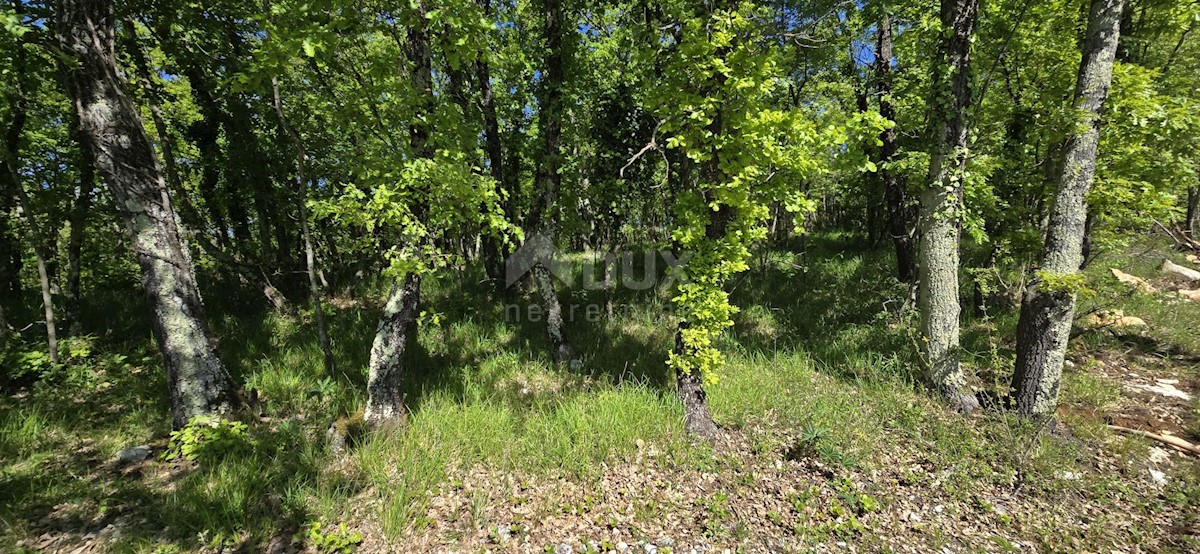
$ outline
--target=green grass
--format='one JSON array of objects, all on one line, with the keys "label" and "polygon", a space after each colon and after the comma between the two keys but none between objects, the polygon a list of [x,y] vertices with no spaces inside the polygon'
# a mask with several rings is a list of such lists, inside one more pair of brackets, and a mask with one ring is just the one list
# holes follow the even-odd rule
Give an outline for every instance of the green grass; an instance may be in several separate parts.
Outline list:
[{"label": "green grass", "polygon": [[[76,366],[91,368],[47,379],[23,396],[0,398],[0,549],[31,530],[29,521],[60,505],[74,505],[63,517],[92,522],[131,513],[147,519],[114,545],[116,551],[193,550],[204,545],[260,545],[280,529],[296,531],[314,521],[335,526],[360,510],[374,510],[390,540],[423,526],[429,493],[449,486],[452,470],[474,466],[587,481],[599,475],[603,463],[625,459],[646,443],[663,452],[659,464],[704,468],[720,461],[720,455],[685,438],[665,361],[674,333],[662,291],[618,291],[614,300],[624,308],[615,320],[569,322],[567,332],[584,358],[579,371],[554,368],[545,352],[544,327],[533,321],[506,321],[506,305],[533,303],[531,298],[498,296],[486,289],[478,270],[429,281],[417,347],[410,349],[405,378],[406,402],[412,412],[406,428],[368,436],[344,456],[325,449],[324,432],[336,419],[359,411],[364,402],[367,357],[377,314],[375,302],[365,301],[330,310],[330,331],[339,368],[326,375],[308,313],[289,317],[218,304],[210,306],[222,356],[238,380],[257,393],[269,422],[252,424],[250,455],[229,455],[197,468],[153,464],[156,474],[125,478],[104,466],[122,446],[164,443],[169,426],[164,384],[148,336],[119,340],[104,336]],[[720,423],[747,436],[760,456],[813,455],[831,466],[866,472],[883,469],[889,459],[875,454],[900,446],[920,451],[932,467],[946,468],[938,479],[946,491],[967,498],[979,484],[1014,484],[1037,494],[1109,494],[1115,483],[1089,470],[1085,444],[1044,436],[1036,427],[997,412],[970,419],[946,412],[920,385],[912,309],[900,313],[907,290],[890,278],[892,261],[887,251],[862,250],[853,237],[827,234],[765,257],[732,286],[734,300],[742,309],[723,343],[728,363],[709,392],[713,414]],[[1184,310],[1162,299],[1130,297],[1105,285],[1082,305],[1115,304],[1151,322],[1151,336],[1177,360],[1196,355],[1200,309]],[[986,389],[1006,386],[1015,313],[998,307],[987,320],[964,320],[964,355],[977,384]],[[1101,409],[1116,399],[1112,385],[1079,367],[1067,374],[1063,402]],[[603,303],[603,291],[562,291],[565,303]],[[1150,261],[1126,253],[1111,262],[1145,276]],[[1117,347],[1112,337],[1094,334],[1081,338],[1080,348]],[[1111,440],[1103,429],[1079,424],[1087,441]],[[1101,259],[1088,274],[1101,285],[1109,262]],[[1179,485],[1177,503],[1195,502],[1192,489]],[[1067,482],[1058,477],[1064,470],[1083,473],[1084,481]],[[1135,465],[1137,441],[1126,441],[1130,463]],[[930,476],[916,473],[904,478],[924,483]]]}]

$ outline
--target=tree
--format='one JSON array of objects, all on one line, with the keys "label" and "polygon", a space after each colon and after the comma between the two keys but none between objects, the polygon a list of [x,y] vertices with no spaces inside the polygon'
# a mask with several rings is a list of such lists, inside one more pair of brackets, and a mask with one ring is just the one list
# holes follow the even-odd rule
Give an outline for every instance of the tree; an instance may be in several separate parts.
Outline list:
[{"label": "tree", "polygon": [[67,77],[69,91],[94,157],[94,165],[108,184],[112,198],[122,215],[142,274],[142,284],[154,310],[154,334],[163,356],[171,398],[173,426],[180,428],[195,416],[229,413],[238,403],[230,376],[216,354],[190,256],[157,159],[117,64],[115,48],[116,28],[112,2],[105,0],[62,0],[56,13],[55,30],[60,48],[75,58]]},{"label": "tree", "polygon": [[929,106],[932,148],[926,188],[921,192],[919,222],[920,252],[918,293],[927,377],[933,387],[957,409],[970,412],[979,405],[968,388],[959,357],[959,219],[963,206],[963,182],[967,157],[968,138],[967,111],[970,104],[970,51],[977,18],[978,0],[941,0],[941,21],[943,33],[933,71],[933,93]]},{"label": "tree", "polygon": [[1086,35],[1081,45],[1083,54],[1075,90],[1074,105],[1082,121],[1067,142],[1046,236],[1041,265],[1025,291],[1017,331],[1017,355],[1012,387],[1018,413],[1027,417],[1052,417],[1056,406],[1063,365],[1073,320],[1076,296],[1082,282],[1077,274],[1084,260],[1083,251],[1087,213],[1087,198],[1095,172],[1103,110],[1112,79],[1114,60],[1117,51],[1124,0],[1093,0],[1089,11]]},{"label": "tree", "polygon": [[[914,280],[915,258],[911,241],[912,230],[909,221],[909,211],[905,184],[900,173],[888,166],[895,162],[898,148],[897,141],[897,130],[894,124],[881,134],[879,173],[883,179],[887,209],[887,231],[895,248],[897,264],[897,278],[906,284]],[[880,116],[890,121],[896,121],[894,102],[892,98],[893,23],[890,15],[885,13],[878,23],[876,59],[875,67]]]},{"label": "tree", "polygon": [[[13,56],[13,68],[16,74],[16,80],[7,98],[10,115],[3,142],[3,156],[0,160],[4,165],[3,176],[5,189],[12,191],[15,195],[17,209],[22,215],[30,232],[38,273],[50,362],[55,364],[59,363],[57,332],[57,324],[52,291],[52,278],[48,269],[49,259],[54,255],[47,246],[49,242],[47,234],[33,212],[33,206],[22,182],[19,158],[19,150],[27,119],[28,95],[30,69],[26,62],[25,44],[17,44]],[[20,2],[15,4],[19,13]]]},{"label": "tree", "polygon": [[[539,235],[555,240],[558,228],[559,195],[562,179],[562,129],[564,114],[563,88],[565,84],[563,32],[564,16],[560,0],[542,0],[546,55],[539,114],[539,131],[541,135],[543,150],[538,163],[535,181],[536,190],[531,217]],[[542,262],[533,267],[533,279],[545,309],[552,358],[556,364],[576,363],[576,355],[565,334],[565,323],[553,278],[548,267]]]}]

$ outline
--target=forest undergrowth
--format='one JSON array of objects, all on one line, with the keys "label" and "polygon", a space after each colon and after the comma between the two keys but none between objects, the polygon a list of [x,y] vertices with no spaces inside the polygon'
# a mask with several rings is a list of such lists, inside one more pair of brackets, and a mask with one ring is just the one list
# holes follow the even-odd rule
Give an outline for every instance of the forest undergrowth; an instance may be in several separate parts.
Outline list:
[{"label": "forest undergrowth", "polygon": [[[615,317],[567,321],[583,363],[557,369],[546,356],[542,324],[512,320],[512,306],[532,302],[520,293],[494,294],[478,268],[430,279],[405,382],[407,421],[403,427],[362,432],[367,359],[383,293],[365,289],[335,297],[326,310],[338,370],[327,374],[308,314],[246,313],[229,291],[207,295],[220,353],[256,414],[172,435],[167,390],[148,328],[114,316],[142,301],[136,289],[94,291],[87,318],[111,318],[110,334],[65,340],[63,365],[44,365],[33,349],[10,356],[31,378],[10,384],[0,401],[0,547],[9,552],[348,551],[652,551],[803,551],[848,548],[865,551],[1194,551],[1200,543],[1200,464],[1162,444],[1110,430],[1109,424],[1200,439],[1200,305],[1173,297],[1157,268],[1163,258],[1190,263],[1158,239],[1103,254],[1087,269],[1090,292],[1082,296],[1055,429],[1028,422],[995,405],[967,417],[948,411],[919,385],[915,316],[905,287],[887,277],[892,255],[849,235],[823,233],[763,255],[729,289],[741,311],[722,340],[727,366],[707,393],[722,435],[712,444],[687,439],[665,362],[674,330],[662,291],[617,291]],[[967,314],[962,352],[981,398],[999,397],[1010,380],[1016,310],[994,297],[985,313]],[[1110,267],[1144,278],[1161,291],[1139,294],[1114,278]],[[565,305],[604,303],[604,291],[563,290]],[[117,459],[138,444],[150,447],[143,460]],[[1146,325],[1116,324],[1115,313]]]}]

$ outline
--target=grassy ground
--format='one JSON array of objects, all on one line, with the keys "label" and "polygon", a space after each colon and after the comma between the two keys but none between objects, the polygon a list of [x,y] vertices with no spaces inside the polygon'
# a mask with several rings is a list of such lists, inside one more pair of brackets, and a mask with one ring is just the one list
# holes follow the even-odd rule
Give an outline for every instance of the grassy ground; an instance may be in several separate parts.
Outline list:
[{"label": "grassy ground", "polygon": [[[965,418],[945,412],[917,385],[911,310],[902,310],[906,289],[889,280],[891,258],[840,236],[823,236],[758,261],[733,287],[734,301],[743,308],[726,340],[727,367],[709,393],[714,416],[727,432],[716,445],[693,444],[685,437],[663,362],[673,334],[662,291],[621,291],[616,298],[618,317],[589,322],[585,305],[604,303],[602,291],[563,290],[565,304],[581,306],[567,329],[584,358],[579,370],[555,370],[546,357],[542,324],[515,315],[530,299],[490,295],[476,272],[446,276],[431,286],[405,386],[411,415],[404,430],[361,438],[344,453],[326,448],[326,429],[363,405],[366,359],[378,311],[375,299],[336,299],[330,320],[339,370],[326,376],[308,319],[211,307],[222,356],[241,383],[256,391],[265,417],[212,446],[198,462],[163,460],[169,429],[165,387],[146,328],[134,317],[115,319],[109,334],[72,344],[72,363],[0,399],[0,551],[95,549],[149,552],[302,547],[310,551],[540,551],[566,544],[576,551],[649,543],[678,552],[699,546],[757,551],[802,551],[849,545],[865,550],[1040,551],[1191,551],[1199,546],[1200,478],[1195,460],[1160,452],[1147,441],[1110,433],[1103,424],[1140,422],[1140,427],[1198,435],[1195,405],[1172,404],[1130,389],[1127,374],[1175,379],[1179,389],[1199,394],[1200,308],[1164,293],[1139,296],[1116,284],[1107,267],[1155,278],[1163,254],[1187,262],[1157,243],[1101,258],[1088,271],[1096,292],[1083,299],[1080,310],[1121,309],[1148,322],[1146,329],[1079,329],[1063,391],[1063,432],[1051,435],[996,411]],[[967,320],[963,349],[980,390],[996,390],[1006,384],[1015,314],[996,307],[990,318]],[[121,447],[150,444],[156,457],[122,466],[113,461]]]}]

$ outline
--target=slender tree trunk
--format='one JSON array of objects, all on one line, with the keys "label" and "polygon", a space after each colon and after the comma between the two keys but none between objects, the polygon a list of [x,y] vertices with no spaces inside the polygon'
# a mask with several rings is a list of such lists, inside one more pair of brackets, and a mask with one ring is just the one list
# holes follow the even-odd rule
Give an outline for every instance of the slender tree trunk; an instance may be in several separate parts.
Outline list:
[{"label": "slender tree trunk", "polygon": [[1093,181],[1103,108],[1111,82],[1114,58],[1117,51],[1124,0],[1093,0],[1089,13],[1086,37],[1082,45],[1083,54],[1075,92],[1075,108],[1089,117],[1086,129],[1068,139],[1046,236],[1040,271],[1025,291],[1017,331],[1017,356],[1012,388],[1018,412],[1025,417],[1053,417],[1075,308],[1075,292],[1070,283],[1048,283],[1047,278],[1058,280],[1078,274],[1084,258],[1083,251],[1087,213],[1086,197]]},{"label": "slender tree trunk", "polygon": [[[563,17],[560,0],[544,0],[545,39],[547,47],[546,70],[539,115],[544,141],[544,149],[538,168],[536,181],[541,197],[535,207],[533,219],[538,229],[538,233],[547,237],[552,241],[557,237],[557,222],[558,196],[561,185],[561,144],[563,112],[562,88],[564,84]],[[565,324],[555,285],[548,267],[539,262],[534,269],[534,282],[541,297],[547,318],[547,332],[550,342],[552,358],[557,363],[576,363],[575,353],[565,335]]]},{"label": "slender tree trunk", "polygon": [[1188,193],[1187,205],[1184,229],[1192,239],[1200,239],[1200,186],[1189,188]]},{"label": "slender tree trunk", "polygon": [[69,222],[68,261],[66,292],[66,318],[69,324],[68,331],[69,336],[76,336],[82,333],[82,306],[81,287],[82,251],[88,215],[91,208],[92,195],[95,184],[94,170],[90,146],[79,125],[77,118],[73,118],[79,151],[79,181]]},{"label": "slender tree trunk", "polygon": [[37,267],[44,311],[44,323],[47,334],[48,347],[51,363],[59,363],[57,337],[57,331],[49,257],[54,256],[56,252],[48,247],[51,243],[32,211],[32,205],[22,183],[19,168],[19,147],[27,116],[26,75],[27,70],[23,46],[18,46],[14,55],[14,69],[18,77],[8,99],[11,113],[11,119],[5,132],[3,159],[5,177],[8,181],[7,187],[14,192],[18,209],[25,220],[29,230]]},{"label": "slender tree trunk", "polygon": [[921,194],[919,227],[920,231],[919,301],[925,358],[930,383],[959,410],[970,412],[979,405],[968,387],[959,359],[959,229],[957,214],[962,208],[962,185],[960,176],[965,166],[968,137],[966,111],[970,103],[969,72],[969,54],[977,18],[978,0],[941,0],[941,18],[944,31],[940,59],[934,69],[934,83],[945,83],[935,88],[930,107],[933,145],[926,189]]},{"label": "slender tree trunk", "polygon": [[[904,182],[899,174],[887,166],[895,160],[897,149],[897,129],[893,127],[884,131],[881,136],[880,156],[881,162],[879,169],[884,184],[888,218],[887,229],[896,251],[897,267],[897,277],[901,282],[912,283],[915,271],[915,259],[911,237],[912,232]],[[893,57],[892,22],[889,15],[885,15],[879,24],[876,64],[877,85],[880,115],[891,121],[895,121],[895,108],[891,98],[892,92],[891,61]]]},{"label": "slender tree trunk", "polygon": [[12,223],[15,219],[15,194],[7,183],[8,179],[3,177],[0,181],[0,304],[10,300],[15,304],[22,295],[22,290],[20,282],[21,252]]},{"label": "slender tree trunk", "polygon": [[[416,324],[419,313],[421,275],[411,271],[400,283],[393,283],[374,337],[369,364],[368,397],[364,418],[371,425],[402,425],[405,421],[402,387],[404,368],[404,357],[409,340],[416,340]],[[425,15],[427,7],[422,1],[414,5],[418,12],[418,25],[408,28],[406,54],[412,66],[410,76],[419,94],[417,113],[430,114],[436,102],[433,89],[432,57],[428,24]],[[418,118],[409,128],[410,140],[414,155],[419,158],[431,158],[434,153],[429,144],[430,135],[429,118]],[[419,203],[412,208],[417,218],[422,219],[427,207]]]},{"label": "slender tree trunk", "polygon": [[40,240],[44,236],[42,229],[29,209],[30,204],[29,199],[18,179],[18,175],[10,164],[9,170],[13,184],[16,188],[19,206],[29,228],[33,239],[33,247],[39,279],[43,307],[44,323],[47,335],[48,349],[51,362],[55,364],[59,363],[56,317],[53,300],[53,293],[50,274],[47,261],[49,256],[54,255],[45,247],[46,241]]},{"label": "slender tree trunk", "polygon": [[[491,73],[489,63],[481,57],[475,61],[475,79],[478,87],[480,110],[483,116],[485,136],[485,148],[488,158],[490,173],[506,196],[501,198],[502,206],[511,221],[516,221],[511,216],[518,189],[511,185],[507,176],[499,124],[491,82]],[[500,238],[489,235],[483,238],[483,245],[485,271],[498,291],[505,287],[504,258],[510,253]],[[490,0],[481,1],[486,16],[491,16]]]},{"label": "slender tree trunk", "polygon": [[115,26],[112,2],[105,0],[62,0],[58,6],[56,28],[61,49],[77,59],[68,76],[68,87],[83,130],[90,142],[96,168],[108,183],[115,206],[123,216],[143,277],[143,286],[153,306],[155,336],[164,359],[170,391],[173,426],[182,427],[194,416],[226,413],[238,405],[231,378],[217,356],[194,273],[194,267],[179,226],[159,163],[119,70],[114,48]]},{"label": "slender tree trunk", "polygon": [[308,182],[305,177],[304,165],[307,159],[307,154],[300,136],[289,125],[283,110],[279,84],[277,77],[272,77],[272,84],[274,107],[282,128],[292,141],[296,149],[297,163],[297,182],[298,208],[300,219],[302,239],[305,247],[306,270],[310,295],[313,301],[319,344],[323,353],[324,367],[327,374],[331,375],[336,367],[331,349],[323,311],[321,286],[318,281],[315,256],[308,218],[307,201]]}]

